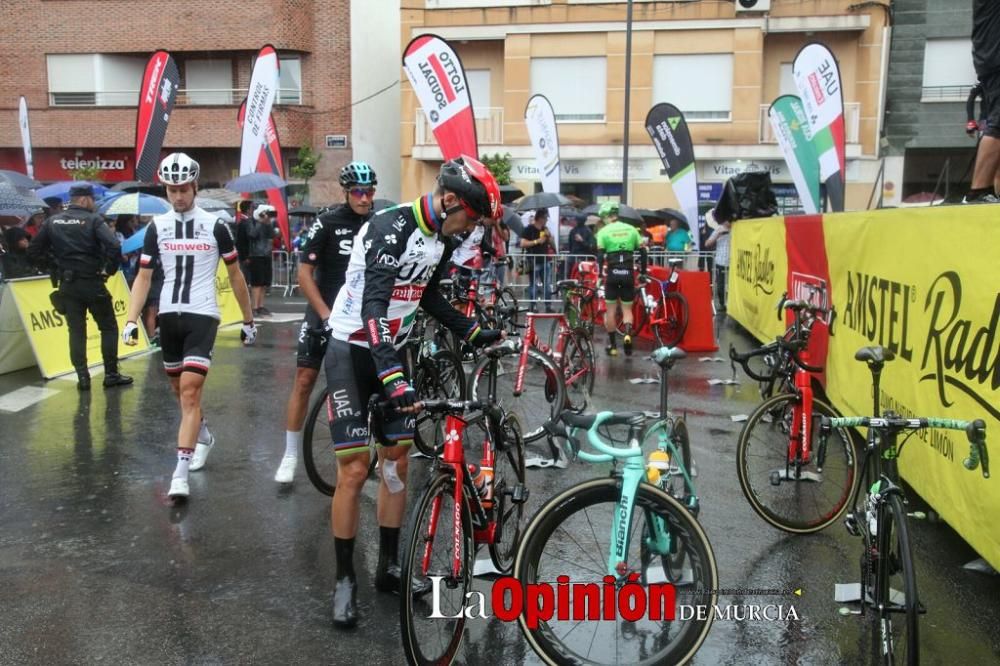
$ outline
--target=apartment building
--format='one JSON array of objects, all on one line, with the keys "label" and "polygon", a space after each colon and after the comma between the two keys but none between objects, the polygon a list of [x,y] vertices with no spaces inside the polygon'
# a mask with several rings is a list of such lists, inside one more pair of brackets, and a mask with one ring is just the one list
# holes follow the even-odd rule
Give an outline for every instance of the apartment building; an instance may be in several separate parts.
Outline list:
[{"label": "apartment building", "polygon": [[[530,95],[543,92],[555,108],[561,149],[563,190],[590,201],[626,197],[632,205],[660,207],[672,203],[672,193],[644,126],[645,115],[656,102],[671,102],[685,112],[693,136],[702,199],[716,200],[726,179],[745,170],[769,170],[784,210],[794,210],[798,204],[792,181],[767,119],[767,108],[778,95],[796,92],[790,66],[800,47],[814,40],[827,44],[839,60],[844,91],[847,140],[847,208],[866,208],[878,171],[889,35],[887,14],[879,4],[846,0],[758,0],[698,2],[635,1],[633,21],[628,193],[621,192],[625,99],[626,1],[578,0],[416,0],[401,12],[401,45],[420,33],[434,33],[450,41],[464,62],[472,94],[481,153],[511,154],[511,180],[526,191],[535,191],[539,181],[523,116]],[[410,86],[404,81],[402,99],[402,195],[406,199],[430,188],[442,157]]]},{"label": "apartment building", "polygon": [[238,171],[241,133],[237,125],[237,110],[247,91],[255,53],[263,45],[272,44],[280,54],[280,89],[272,112],[282,145],[287,174],[301,146],[309,145],[323,157],[310,184],[313,202],[325,203],[340,198],[336,180],[340,167],[355,157],[379,163],[385,193],[398,194],[398,45],[394,28],[386,32],[384,20],[398,26],[399,3],[394,0],[298,0],[280,3],[267,0],[224,0],[208,4],[191,0],[140,4],[116,0],[4,0],[0,5],[0,138],[0,168],[24,169],[17,115],[18,97],[24,94],[29,105],[36,178],[45,181],[64,180],[78,166],[97,165],[105,183],[133,178],[136,104],[144,66],[151,52],[166,48],[176,59],[181,76],[179,98],[165,138],[164,151],[185,150],[201,163],[203,183],[224,183]]}]

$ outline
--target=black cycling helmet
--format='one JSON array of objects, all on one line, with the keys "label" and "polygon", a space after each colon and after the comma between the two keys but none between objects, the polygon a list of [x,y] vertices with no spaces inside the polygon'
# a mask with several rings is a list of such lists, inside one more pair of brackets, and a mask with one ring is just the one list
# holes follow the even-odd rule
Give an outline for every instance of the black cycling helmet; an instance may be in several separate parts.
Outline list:
[{"label": "black cycling helmet", "polygon": [[463,155],[442,165],[438,178],[439,187],[456,194],[467,208],[475,213],[474,217],[485,217],[498,220],[502,215],[501,198],[497,182],[488,168],[476,159]]},{"label": "black cycling helmet", "polygon": [[339,184],[343,187],[349,187],[353,185],[361,185],[373,187],[377,185],[377,176],[375,172],[367,163],[360,161],[352,161],[343,167],[340,172],[339,179]]}]

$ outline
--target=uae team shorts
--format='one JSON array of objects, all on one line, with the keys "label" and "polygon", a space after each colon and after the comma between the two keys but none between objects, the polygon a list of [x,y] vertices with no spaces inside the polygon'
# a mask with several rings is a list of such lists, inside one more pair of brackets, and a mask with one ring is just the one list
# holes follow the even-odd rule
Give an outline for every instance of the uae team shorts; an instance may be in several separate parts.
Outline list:
[{"label": "uae team shorts", "polygon": [[207,376],[211,363],[212,352],[219,323],[215,318],[205,315],[185,313],[164,313],[159,315],[160,340],[164,369],[169,376],[178,376],[183,372],[192,372]]},{"label": "uae team shorts", "polygon": [[613,265],[608,267],[604,290],[605,292],[605,300],[609,302],[618,300],[624,303],[629,303],[633,301],[635,296],[634,271],[632,267],[620,265]]}]

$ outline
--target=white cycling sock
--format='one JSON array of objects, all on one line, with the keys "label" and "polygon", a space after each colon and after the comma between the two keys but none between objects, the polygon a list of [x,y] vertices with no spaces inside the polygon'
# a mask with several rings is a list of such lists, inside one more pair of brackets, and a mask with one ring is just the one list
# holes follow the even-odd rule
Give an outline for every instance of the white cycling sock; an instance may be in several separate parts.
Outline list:
[{"label": "white cycling sock", "polygon": [[286,457],[298,457],[298,453],[301,447],[303,436],[303,431],[299,430],[300,431],[286,431],[286,447],[284,455]]},{"label": "white cycling sock", "polygon": [[187,479],[189,474],[189,465],[194,452],[193,449],[179,448],[177,451],[177,464],[172,478],[180,478]]}]

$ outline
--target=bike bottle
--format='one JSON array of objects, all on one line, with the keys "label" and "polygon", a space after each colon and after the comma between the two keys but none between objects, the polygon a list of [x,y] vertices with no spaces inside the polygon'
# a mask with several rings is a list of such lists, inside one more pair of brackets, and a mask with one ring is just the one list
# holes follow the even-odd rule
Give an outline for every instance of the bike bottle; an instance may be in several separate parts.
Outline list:
[{"label": "bike bottle", "polygon": [[645,304],[648,310],[654,310],[656,306],[656,299],[651,295],[647,293],[645,296]]},{"label": "bike bottle", "polygon": [[493,504],[492,498],[493,488],[493,468],[485,466],[468,463],[468,469],[473,479],[473,483],[481,500],[484,509],[491,509]]},{"label": "bike bottle", "polygon": [[670,457],[667,452],[658,449],[650,452],[647,463],[647,479],[649,483],[655,485],[660,481],[661,477],[667,474],[670,469]]}]

